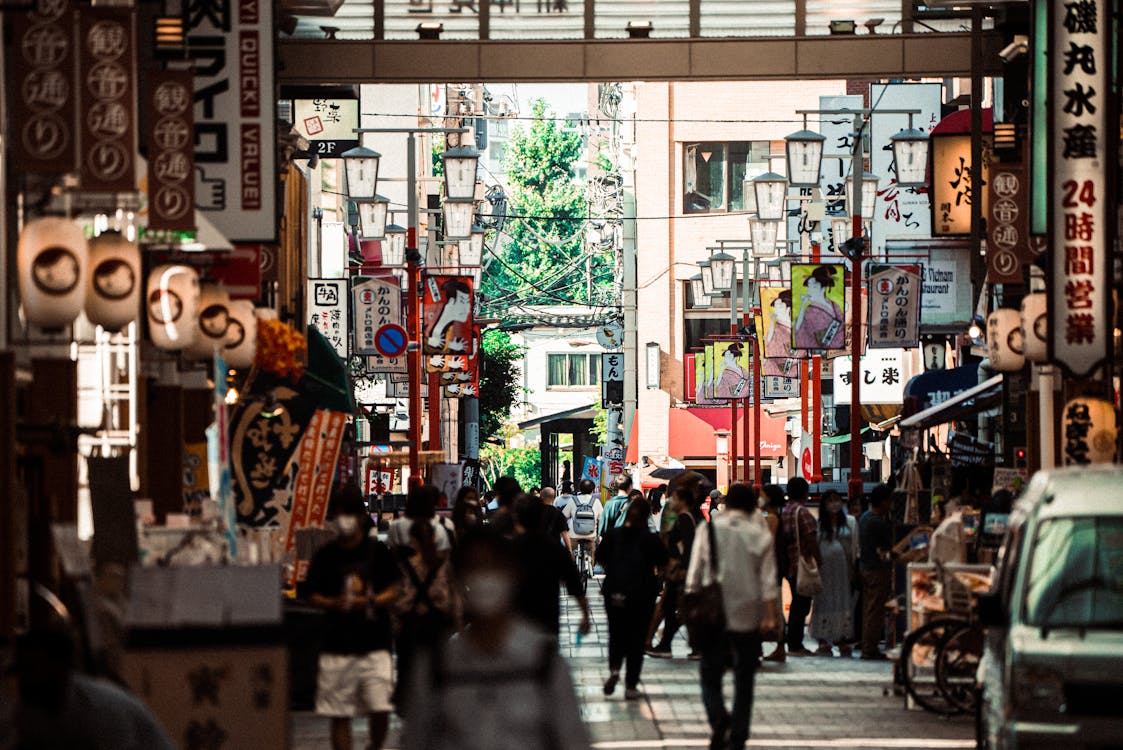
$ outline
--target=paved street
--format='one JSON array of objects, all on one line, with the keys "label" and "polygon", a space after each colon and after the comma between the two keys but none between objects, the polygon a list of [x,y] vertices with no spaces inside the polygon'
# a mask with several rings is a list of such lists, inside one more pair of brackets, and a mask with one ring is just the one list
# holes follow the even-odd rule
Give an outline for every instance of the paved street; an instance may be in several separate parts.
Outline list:
[{"label": "paved street", "polygon": [[[919,710],[907,711],[901,698],[883,694],[890,684],[890,664],[807,656],[781,665],[768,665],[758,671],[750,747],[814,750],[833,748],[862,748],[868,750],[910,750],[914,748],[974,748],[972,720],[968,717],[943,719]],[[566,607],[563,616],[563,651],[569,662],[596,748],[645,749],[706,747],[709,736],[700,697],[697,663],[686,660],[687,646],[681,635],[674,644],[675,660],[646,658],[641,687],[647,698],[636,702],[624,702],[622,685],[610,699],[603,696],[601,686],[607,674],[607,634],[600,595],[593,595],[594,631],[576,647],[576,607]],[[294,716],[294,747],[303,750],[329,750],[327,721],[307,712]],[[385,747],[398,748],[397,720]],[[365,721],[356,725],[357,748],[365,738]]]}]

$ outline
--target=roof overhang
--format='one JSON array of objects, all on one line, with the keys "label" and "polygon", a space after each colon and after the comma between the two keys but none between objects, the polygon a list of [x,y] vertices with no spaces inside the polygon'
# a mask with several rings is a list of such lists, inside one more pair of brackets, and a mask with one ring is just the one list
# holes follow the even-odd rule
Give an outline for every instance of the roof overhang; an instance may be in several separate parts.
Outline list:
[{"label": "roof overhang", "polygon": [[978,413],[997,405],[1001,398],[1003,376],[999,374],[936,405],[901,420],[898,424],[899,429],[925,429],[932,426],[946,423]]}]

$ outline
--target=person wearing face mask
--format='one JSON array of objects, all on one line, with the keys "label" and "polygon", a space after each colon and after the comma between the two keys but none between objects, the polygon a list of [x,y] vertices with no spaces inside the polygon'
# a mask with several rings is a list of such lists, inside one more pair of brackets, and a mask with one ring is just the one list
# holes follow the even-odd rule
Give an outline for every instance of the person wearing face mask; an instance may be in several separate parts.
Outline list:
[{"label": "person wearing face mask", "polygon": [[482,523],[482,517],[479,491],[473,487],[465,486],[459,490],[452,512],[452,520],[456,538],[460,538],[470,529]]},{"label": "person wearing face mask", "polygon": [[556,637],[559,631],[560,619],[559,586],[564,583],[567,591],[576,601],[582,612],[581,633],[587,634],[591,627],[587,600],[582,590],[580,578],[574,559],[556,538],[550,538],[540,531],[541,517],[544,507],[540,501],[523,493],[513,503],[513,516],[515,527],[514,543],[522,575],[515,605],[523,615]]},{"label": "person wearing face mask", "polygon": [[419,658],[413,676],[408,718],[403,733],[403,750],[523,750],[530,747],[554,750],[589,750],[589,734],[581,719],[578,701],[568,669],[551,636],[515,614],[519,564],[513,543],[487,527],[470,530],[457,546],[453,559],[468,625],[460,634]]},{"label": "person wearing face mask", "polygon": [[316,694],[316,713],[330,718],[332,750],[349,750],[352,746],[352,719],[366,713],[369,723],[369,748],[380,749],[388,730],[393,684],[391,649],[392,633],[389,609],[398,599],[400,572],[388,547],[368,534],[369,519],[360,489],[352,483],[335,492],[329,507],[338,536],[318,551],[311,562],[307,578],[310,603],[326,611]]}]

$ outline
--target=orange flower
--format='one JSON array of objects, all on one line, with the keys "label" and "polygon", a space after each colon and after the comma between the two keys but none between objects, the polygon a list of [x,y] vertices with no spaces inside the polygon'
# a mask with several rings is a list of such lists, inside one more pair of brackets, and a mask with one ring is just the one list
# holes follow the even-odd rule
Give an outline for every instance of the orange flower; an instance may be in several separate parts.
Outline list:
[{"label": "orange flower", "polygon": [[255,355],[255,365],[280,377],[284,377],[296,381],[302,376],[303,362],[307,349],[307,342],[303,335],[284,323],[274,320],[260,320],[258,326],[257,345]]}]

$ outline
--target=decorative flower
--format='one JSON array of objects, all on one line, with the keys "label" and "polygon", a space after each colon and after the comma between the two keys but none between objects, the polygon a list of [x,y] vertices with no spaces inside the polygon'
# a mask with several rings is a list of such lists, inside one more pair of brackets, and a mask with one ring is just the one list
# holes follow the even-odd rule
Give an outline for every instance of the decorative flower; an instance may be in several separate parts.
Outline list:
[{"label": "decorative flower", "polygon": [[277,320],[258,320],[257,340],[254,362],[256,366],[280,377],[289,379],[294,382],[300,379],[304,365],[304,361],[307,351],[307,342],[305,336],[287,325]]}]

